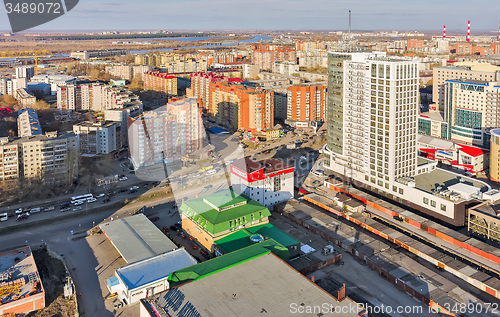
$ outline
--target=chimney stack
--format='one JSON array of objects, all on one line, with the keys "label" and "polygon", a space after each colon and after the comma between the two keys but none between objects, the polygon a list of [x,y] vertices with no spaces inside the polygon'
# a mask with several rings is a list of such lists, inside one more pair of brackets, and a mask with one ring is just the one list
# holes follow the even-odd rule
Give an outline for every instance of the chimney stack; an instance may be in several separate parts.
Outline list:
[{"label": "chimney stack", "polygon": [[468,28],[466,41],[469,42],[470,42],[470,21],[468,21]]},{"label": "chimney stack", "polygon": [[443,39],[446,39],[446,26],[444,26],[443,33]]}]

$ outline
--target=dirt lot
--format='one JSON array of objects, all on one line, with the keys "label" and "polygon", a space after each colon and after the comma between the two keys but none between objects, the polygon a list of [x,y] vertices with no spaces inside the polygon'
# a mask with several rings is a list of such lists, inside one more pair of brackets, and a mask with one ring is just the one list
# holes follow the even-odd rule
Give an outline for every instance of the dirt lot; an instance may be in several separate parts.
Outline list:
[{"label": "dirt lot", "polygon": [[75,316],[76,310],[75,304],[73,300],[64,298],[63,290],[64,282],[66,279],[66,271],[63,263],[59,260],[50,256],[46,250],[33,251],[34,258],[46,293],[46,308],[29,314],[28,317],[71,317]]}]

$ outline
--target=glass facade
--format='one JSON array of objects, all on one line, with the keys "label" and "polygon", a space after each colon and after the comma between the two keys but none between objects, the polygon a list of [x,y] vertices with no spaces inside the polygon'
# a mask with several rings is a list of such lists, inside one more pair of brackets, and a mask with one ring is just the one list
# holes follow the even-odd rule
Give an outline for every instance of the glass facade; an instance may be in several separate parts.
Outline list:
[{"label": "glass facade", "polygon": [[423,118],[419,118],[418,121],[418,132],[419,134],[428,135],[430,136],[431,134],[431,121]]}]

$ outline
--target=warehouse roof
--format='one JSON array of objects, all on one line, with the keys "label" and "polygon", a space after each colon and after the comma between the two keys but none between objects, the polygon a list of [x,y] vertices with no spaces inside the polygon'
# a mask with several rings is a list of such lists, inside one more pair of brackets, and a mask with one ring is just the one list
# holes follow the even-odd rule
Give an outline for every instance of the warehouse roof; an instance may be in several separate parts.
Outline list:
[{"label": "warehouse roof", "polygon": [[301,243],[300,242],[286,233],[271,224],[268,223],[261,225],[242,229],[225,237],[215,241],[216,246],[226,253],[229,253],[244,248],[253,244],[251,238],[256,235],[261,237],[263,239],[267,239],[271,238],[280,244],[287,247],[294,245]]},{"label": "warehouse roof", "polygon": [[181,248],[162,254],[137,262],[125,266],[120,268],[116,269],[116,273],[130,290],[155,282],[168,277],[170,273],[195,265],[198,263],[184,248]]},{"label": "warehouse roof", "polygon": [[263,315],[279,317],[292,315],[292,304],[296,303],[296,307],[305,306],[309,307],[320,306],[324,303],[328,303],[330,308],[335,309],[335,315],[341,317],[353,317],[358,316],[357,312],[353,312],[351,308],[357,304],[348,298],[340,302],[271,253],[268,253],[198,280],[190,282],[157,294],[141,301],[145,309],[153,316],[157,312],[157,316],[168,316],[175,317],[188,315],[192,317],[211,316],[238,316],[242,317]]},{"label": "warehouse roof", "polygon": [[239,250],[223,255],[184,269],[171,273],[168,279],[170,287],[174,287],[185,283],[191,281],[200,279],[247,261],[249,261],[255,258],[270,253],[272,249],[274,254],[275,248],[285,248],[279,245],[274,240],[270,239]]},{"label": "warehouse roof", "polygon": [[143,214],[136,215],[116,220],[99,225],[120,254],[127,263],[133,263],[139,261],[176,249],[176,245],[170,240]]},{"label": "warehouse roof", "polygon": [[184,215],[212,234],[238,227],[254,221],[259,221],[260,219],[267,218],[270,214],[269,210],[261,204],[243,195],[239,195],[231,190],[222,190],[211,195],[206,196],[202,198],[194,199],[187,201],[182,204],[180,209]]}]

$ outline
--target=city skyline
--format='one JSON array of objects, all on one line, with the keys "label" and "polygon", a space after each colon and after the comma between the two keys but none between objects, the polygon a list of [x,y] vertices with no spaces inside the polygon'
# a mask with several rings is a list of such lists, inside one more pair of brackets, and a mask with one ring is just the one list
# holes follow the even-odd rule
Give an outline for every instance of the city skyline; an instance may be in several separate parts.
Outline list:
[{"label": "city skyline", "polygon": [[[352,30],[440,30],[444,24],[450,32],[466,30],[468,20],[471,21],[472,34],[478,31],[485,32],[497,30],[499,21],[494,10],[483,10],[496,4],[491,0],[484,1],[481,6],[473,6],[462,0],[453,2],[454,11],[450,10],[450,3],[444,1],[437,3],[425,0],[410,4],[396,1],[342,1],[334,5],[325,0],[320,0],[304,3],[294,0],[280,0],[269,2],[258,0],[251,7],[245,4],[219,0],[208,3],[197,0],[184,1],[180,3],[173,3],[156,0],[145,1],[139,5],[129,0],[118,2],[100,2],[93,0],[79,3],[73,10],[59,18],[29,30],[40,31],[46,30],[57,31],[120,29],[220,30],[281,30],[285,29],[296,30],[346,30],[348,23],[348,10],[352,10]],[[11,30],[7,15],[4,10],[1,15],[0,30]],[[246,12],[245,17],[241,16],[238,12]]]}]

